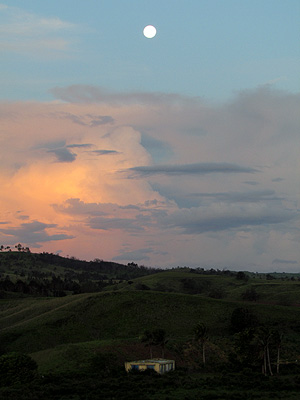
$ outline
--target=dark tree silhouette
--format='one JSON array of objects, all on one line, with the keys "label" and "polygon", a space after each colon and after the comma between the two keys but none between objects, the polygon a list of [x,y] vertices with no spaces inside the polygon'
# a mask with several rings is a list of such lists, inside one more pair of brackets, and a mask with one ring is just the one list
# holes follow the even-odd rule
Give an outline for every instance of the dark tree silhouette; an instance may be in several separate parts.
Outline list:
[{"label": "dark tree silhouette", "polygon": [[153,332],[148,330],[145,330],[141,338],[142,343],[145,343],[145,346],[149,348],[150,357],[152,360],[153,354],[153,345],[155,344],[154,339]]},{"label": "dark tree silhouette", "polygon": [[194,339],[197,344],[201,346],[202,352],[202,360],[204,367],[206,363],[206,343],[208,340],[208,329],[204,323],[198,323],[194,328],[193,333],[194,331]]},{"label": "dark tree silhouette", "polygon": [[154,344],[161,347],[161,355],[163,359],[164,357],[165,351],[165,347],[168,341],[168,339],[166,333],[164,329],[157,329],[152,332]]}]

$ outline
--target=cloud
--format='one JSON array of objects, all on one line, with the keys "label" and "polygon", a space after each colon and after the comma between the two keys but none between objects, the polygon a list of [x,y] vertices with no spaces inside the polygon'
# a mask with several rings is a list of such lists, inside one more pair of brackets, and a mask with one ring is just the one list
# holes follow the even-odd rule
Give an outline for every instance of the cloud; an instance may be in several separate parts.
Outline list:
[{"label": "cloud", "polygon": [[56,98],[67,102],[76,103],[103,103],[115,105],[118,104],[162,104],[170,103],[172,104],[191,103],[200,101],[200,99],[196,97],[192,98],[174,93],[170,94],[162,93],[158,92],[154,93],[145,92],[123,93],[111,92],[103,88],[86,85],[72,85],[64,88],[56,87],[51,90],[52,95]]},{"label": "cloud", "polygon": [[70,45],[70,40],[66,38],[66,33],[74,30],[75,25],[61,19],[57,17],[47,18],[31,13],[27,12],[20,8],[4,5],[0,9],[0,33],[1,37],[0,44],[0,50],[5,51],[38,55],[45,54],[50,51],[59,52],[66,51]]},{"label": "cloud", "polygon": [[[94,203],[86,203],[82,201],[78,198],[72,198],[74,199],[69,199],[64,202],[64,204],[54,204],[52,205],[57,212],[73,215],[88,215],[93,216],[106,215],[108,214],[107,205],[100,204]],[[109,206],[112,208],[113,206]]]},{"label": "cloud", "polygon": [[272,179],[272,182],[280,182],[284,180],[285,179],[279,177],[277,178]]},{"label": "cloud", "polygon": [[56,149],[65,147],[66,143],[66,141],[64,140],[56,140],[58,141],[53,141],[42,143],[36,144],[38,145],[33,146],[33,149],[45,149],[54,150]]},{"label": "cloud", "polygon": [[255,191],[233,192],[229,191],[220,193],[187,193],[178,189],[170,187],[166,185],[152,184],[153,189],[158,191],[162,196],[175,201],[180,208],[191,208],[205,205],[209,205],[213,203],[265,203],[271,205],[275,202],[279,203],[285,198],[277,196],[275,190],[259,190]]},{"label": "cloud", "polygon": [[139,232],[144,231],[144,228],[139,224],[138,224],[136,219],[127,218],[101,217],[92,217],[94,218],[90,218],[88,222],[88,226],[93,229],[102,230],[119,230],[129,232]]},{"label": "cloud", "polygon": [[83,126],[96,127],[101,125],[112,124],[114,123],[114,118],[110,116],[104,115],[105,116],[100,115],[90,114],[80,115],[76,115],[71,113],[65,112],[64,112],[59,113],[53,116],[63,119],[68,119],[72,121],[73,123],[78,124]]},{"label": "cloud", "polygon": [[286,209],[271,210],[266,207],[238,207],[229,205],[231,206],[214,206],[203,209],[202,207],[182,210],[176,212],[168,216],[162,223],[170,227],[180,228],[185,234],[200,234],[208,232],[216,232],[229,231],[233,229],[237,229],[246,230],[253,227],[258,227],[262,226],[267,227],[274,224],[281,224],[289,221],[295,217],[295,214]]},{"label": "cloud", "polygon": [[147,134],[143,133],[142,134],[141,139],[141,143],[144,148],[150,153],[155,163],[156,162],[160,162],[161,160],[165,160],[171,157],[172,155],[172,151],[171,147],[167,142],[157,139],[154,138]]},{"label": "cloud", "polygon": [[66,146],[68,148],[89,148],[93,146],[92,144],[71,144]]},{"label": "cloud", "polygon": [[[135,93],[108,93],[97,88],[78,87],[61,90],[72,101],[0,103],[0,142],[1,146],[0,175],[1,243],[10,238],[32,248],[24,239],[34,242],[45,251],[57,251],[57,240],[63,253],[86,259],[98,257],[108,260],[126,253],[131,261],[130,253],[143,249],[152,249],[135,255],[147,257],[150,265],[172,266],[177,265],[205,265],[263,270],[269,268],[275,260],[299,260],[299,211],[298,200],[300,128],[299,117],[300,96],[268,89],[244,91],[222,104],[209,104],[194,98],[186,99],[181,96]],[[46,227],[19,224],[41,221]],[[29,219],[20,220],[21,215]]]},{"label": "cloud", "polygon": [[168,175],[172,176],[181,175],[199,175],[215,173],[223,173],[227,174],[236,173],[255,173],[259,170],[252,168],[233,164],[225,163],[195,163],[193,164],[171,165],[163,165],[141,166],[134,167],[130,169],[134,174],[130,176],[140,176],[142,177],[156,175]]},{"label": "cloud", "polygon": [[120,153],[114,150],[95,150],[90,152],[93,153],[99,156],[105,155],[109,155],[118,154]]},{"label": "cloud", "polygon": [[244,181],[243,183],[247,184],[248,185],[254,186],[259,185],[259,182],[255,181]]},{"label": "cloud", "polygon": [[156,207],[159,207],[158,202],[147,202],[143,204],[135,205],[129,204],[125,206],[119,206],[118,204],[106,203],[86,203],[77,198],[78,199],[69,199],[62,204],[53,204],[53,208],[60,213],[84,217],[84,224],[92,229],[103,230],[119,230],[125,232],[135,232],[144,231],[146,227],[150,226],[156,222],[157,212]]},{"label": "cloud", "polygon": [[143,248],[133,251],[121,251],[119,255],[114,257],[113,258],[114,261],[147,261],[151,258],[146,254],[151,254],[154,250],[150,248]]},{"label": "cloud", "polygon": [[61,233],[57,233],[49,235],[46,230],[55,228],[56,229],[58,228],[56,224],[47,224],[37,221],[33,221],[33,222],[21,224],[19,227],[13,227],[4,229],[0,229],[0,232],[9,237],[9,238],[13,238],[15,242],[27,243],[35,246],[40,247],[40,243],[44,242],[65,240],[66,239],[72,239],[74,236]]},{"label": "cloud", "polygon": [[58,162],[71,162],[75,161],[77,155],[71,152],[66,148],[60,148],[58,149],[49,150],[48,153],[54,153],[57,158]]},{"label": "cloud", "polygon": [[278,201],[283,199],[276,196],[274,190],[262,190],[258,191],[235,192],[213,193],[192,193],[187,196],[203,199],[207,198],[215,200],[222,202],[227,202],[231,203],[233,202],[238,203],[242,202],[243,203],[255,203],[269,201]]},{"label": "cloud", "polygon": [[272,264],[298,264],[298,262],[294,260],[288,260],[278,259],[274,259],[272,262]]}]

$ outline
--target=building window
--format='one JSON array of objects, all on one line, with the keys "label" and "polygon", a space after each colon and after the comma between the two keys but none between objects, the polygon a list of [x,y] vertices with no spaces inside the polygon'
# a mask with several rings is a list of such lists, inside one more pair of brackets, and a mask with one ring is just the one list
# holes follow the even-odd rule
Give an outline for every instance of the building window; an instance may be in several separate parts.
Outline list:
[{"label": "building window", "polygon": [[155,366],[153,365],[147,365],[147,369],[149,369],[154,370]]},{"label": "building window", "polygon": [[139,370],[139,366],[138,365],[132,364],[131,366],[131,370]]}]

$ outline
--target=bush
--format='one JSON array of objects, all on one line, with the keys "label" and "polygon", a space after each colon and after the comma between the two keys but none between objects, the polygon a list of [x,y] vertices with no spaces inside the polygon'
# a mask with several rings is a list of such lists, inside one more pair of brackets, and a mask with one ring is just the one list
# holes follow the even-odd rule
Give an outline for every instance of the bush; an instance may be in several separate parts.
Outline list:
[{"label": "bush", "polygon": [[17,383],[26,383],[31,381],[36,376],[37,372],[37,366],[36,362],[27,355],[23,354],[14,353],[11,353],[0,356],[0,386],[9,386],[13,385]]},{"label": "bush", "polygon": [[243,300],[250,301],[257,301],[259,298],[259,296],[255,289],[251,287],[252,288],[247,289],[244,293],[242,293],[241,297]]}]

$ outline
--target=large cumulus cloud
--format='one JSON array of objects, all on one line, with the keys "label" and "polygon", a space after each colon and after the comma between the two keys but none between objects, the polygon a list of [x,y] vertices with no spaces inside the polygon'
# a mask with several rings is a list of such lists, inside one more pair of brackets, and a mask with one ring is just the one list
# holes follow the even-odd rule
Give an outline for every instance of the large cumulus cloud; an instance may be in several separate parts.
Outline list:
[{"label": "large cumulus cloud", "polygon": [[190,98],[174,94],[150,93],[112,93],[96,87],[74,86],[66,88],[55,88],[53,92],[60,101],[45,103],[2,103],[0,107],[0,143],[1,147],[0,172],[1,195],[0,238],[4,245],[9,239],[55,252],[58,240],[64,253],[86,258],[97,257],[128,261],[128,257],[155,265],[187,265],[234,266],[241,268],[264,269],[284,267],[280,260],[286,260],[290,270],[299,268],[299,166],[299,118],[300,96],[274,90],[268,86],[242,92],[224,104],[211,104],[198,98]]}]

